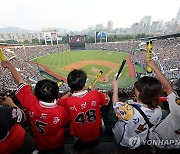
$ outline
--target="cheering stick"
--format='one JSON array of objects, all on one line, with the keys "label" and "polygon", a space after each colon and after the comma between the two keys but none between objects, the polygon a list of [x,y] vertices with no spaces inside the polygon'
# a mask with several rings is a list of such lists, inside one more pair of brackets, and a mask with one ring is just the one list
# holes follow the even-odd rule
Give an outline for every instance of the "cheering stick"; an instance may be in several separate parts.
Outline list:
[{"label": "cheering stick", "polygon": [[32,89],[31,84],[31,82],[28,76],[27,79],[27,83]]},{"label": "cheering stick", "polygon": [[0,58],[2,61],[6,61],[6,59],[2,51],[2,49],[0,49]]},{"label": "cheering stick", "polygon": [[100,70],[98,74],[92,82],[88,89],[91,90],[93,84],[94,85],[95,85],[97,81],[103,73],[102,70],[101,72]]},{"label": "cheering stick", "polygon": [[62,79],[61,81],[60,81],[57,83],[59,88],[64,82]]},{"label": "cheering stick", "polygon": [[[153,57],[152,53],[153,55],[152,50],[152,41],[148,41],[147,43],[146,50],[146,60],[152,59],[152,55]],[[148,66],[146,66],[147,73],[152,73],[152,69]]]},{"label": "cheering stick", "polygon": [[121,65],[117,74],[116,79],[117,80],[120,74],[121,73],[126,62],[126,60],[124,59]]}]

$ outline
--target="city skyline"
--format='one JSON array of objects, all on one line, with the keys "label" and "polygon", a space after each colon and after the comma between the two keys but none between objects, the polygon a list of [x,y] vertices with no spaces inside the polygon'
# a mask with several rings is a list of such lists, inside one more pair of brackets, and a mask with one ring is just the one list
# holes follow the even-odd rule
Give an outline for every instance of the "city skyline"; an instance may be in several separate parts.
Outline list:
[{"label": "city skyline", "polygon": [[63,28],[71,30],[81,30],[86,29],[90,26],[94,27],[98,24],[103,24],[106,28],[108,21],[113,20],[113,28],[129,27],[133,25],[133,23],[139,22],[145,16],[150,16],[152,17],[151,21],[159,21],[157,20],[170,21],[176,17],[178,10],[180,7],[180,1],[178,0],[165,1],[161,0],[157,1],[151,0],[150,3],[140,0],[132,1],[128,0],[121,2],[118,0],[101,0],[97,1],[93,0],[89,1],[85,0],[75,0],[77,1],[69,0],[41,0],[37,1],[33,0],[29,1],[17,0],[7,0],[5,1],[3,0],[0,5],[5,6],[0,9],[0,28],[9,27],[13,26],[31,30],[39,30],[42,28]]}]

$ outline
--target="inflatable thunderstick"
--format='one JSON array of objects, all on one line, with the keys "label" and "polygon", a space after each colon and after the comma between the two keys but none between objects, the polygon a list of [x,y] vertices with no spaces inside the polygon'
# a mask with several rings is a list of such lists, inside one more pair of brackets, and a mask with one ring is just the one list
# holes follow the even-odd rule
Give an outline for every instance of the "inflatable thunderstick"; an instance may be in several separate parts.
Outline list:
[{"label": "inflatable thunderstick", "polygon": [[117,80],[123,69],[126,62],[126,60],[124,59],[121,65],[117,74],[116,79]]},{"label": "inflatable thunderstick", "polygon": [[6,61],[6,59],[2,51],[2,49],[0,49],[0,58],[2,61]]},{"label": "inflatable thunderstick", "polygon": [[88,89],[91,90],[93,84],[94,85],[95,85],[97,81],[103,73],[101,70],[92,82]]},{"label": "inflatable thunderstick", "polygon": [[[152,59],[152,41],[148,41],[147,43],[146,50],[146,60]],[[152,69],[148,66],[146,66],[147,73],[152,73]]]}]

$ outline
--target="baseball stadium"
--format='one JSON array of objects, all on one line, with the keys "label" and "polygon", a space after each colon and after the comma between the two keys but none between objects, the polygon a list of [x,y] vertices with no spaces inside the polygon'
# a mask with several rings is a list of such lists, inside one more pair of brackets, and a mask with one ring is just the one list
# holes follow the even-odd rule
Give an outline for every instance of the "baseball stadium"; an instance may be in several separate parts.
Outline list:
[{"label": "baseball stadium", "polygon": [[[171,83],[174,89],[179,86],[180,71],[179,67],[180,59],[179,55],[180,33],[169,35],[164,36],[152,37],[115,42],[104,42],[86,43],[86,36],[82,35],[77,35],[69,36],[69,40],[67,44],[55,44],[40,45],[32,46],[8,44],[0,44],[3,54],[0,57],[8,61],[13,64],[16,70],[30,87],[33,91],[39,80],[48,79],[59,83],[59,96],[61,97],[67,94],[70,90],[70,89],[67,83],[67,76],[72,70],[76,69],[86,71],[87,77],[86,90],[92,85],[100,92],[107,94],[112,99],[113,86],[112,85],[114,79],[118,76],[118,95],[122,101],[134,99],[134,91],[133,87],[135,82],[140,78],[144,76],[155,76],[154,72],[147,74],[146,67],[147,46],[146,42],[151,41],[152,43],[153,59],[157,65]],[[111,100],[107,107],[101,108],[101,112],[103,121],[99,148],[96,152],[99,150],[100,153],[112,153],[114,150],[114,145],[112,129],[117,121],[117,118],[113,110],[112,103]],[[8,69],[1,67],[0,72],[0,79],[1,93],[11,96],[18,106],[23,107],[17,99],[15,93],[18,87]],[[65,148],[72,150],[74,139],[70,136],[68,126],[65,129]],[[30,124],[27,124],[26,129],[31,131]],[[125,61],[124,67],[122,68],[123,61]],[[173,51],[169,50],[173,47]],[[106,34],[102,34],[106,37]]]},{"label": "baseball stadium", "polygon": [[30,0],[2,0],[0,12],[0,154],[180,154],[180,0],[153,0],[149,1],[137,0],[127,0],[123,1],[117,0]]}]

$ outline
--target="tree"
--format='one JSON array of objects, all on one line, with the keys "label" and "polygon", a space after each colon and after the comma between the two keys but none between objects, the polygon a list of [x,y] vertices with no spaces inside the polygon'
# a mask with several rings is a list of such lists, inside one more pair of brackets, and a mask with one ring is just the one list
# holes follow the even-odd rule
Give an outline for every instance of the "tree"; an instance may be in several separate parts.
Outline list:
[{"label": "tree", "polygon": [[62,41],[63,45],[64,44],[69,42],[69,35],[65,35],[67,36],[63,36]]},{"label": "tree", "polygon": [[28,40],[24,40],[23,44],[29,45],[30,43]]},{"label": "tree", "polygon": [[32,44],[35,45],[39,45],[40,43],[38,38],[34,38],[33,40],[32,38]]},{"label": "tree", "polygon": [[134,37],[138,39],[139,38],[145,38],[151,36],[149,34],[141,33],[142,34],[138,34]]},{"label": "tree", "polygon": [[45,40],[44,39],[40,39],[40,45],[45,45]]},{"label": "tree", "polygon": [[86,43],[94,43],[95,42],[95,38],[91,36],[87,37],[86,38]]}]

